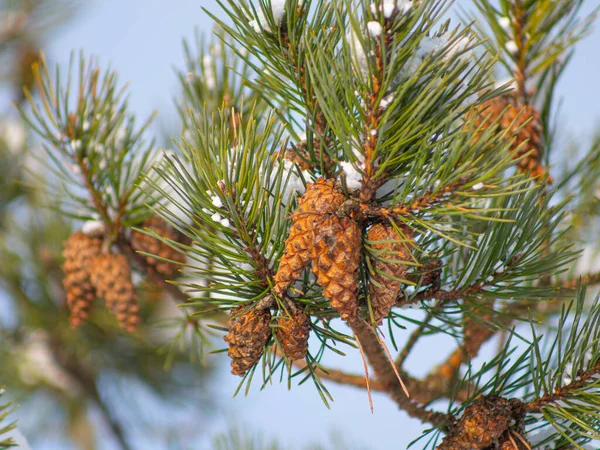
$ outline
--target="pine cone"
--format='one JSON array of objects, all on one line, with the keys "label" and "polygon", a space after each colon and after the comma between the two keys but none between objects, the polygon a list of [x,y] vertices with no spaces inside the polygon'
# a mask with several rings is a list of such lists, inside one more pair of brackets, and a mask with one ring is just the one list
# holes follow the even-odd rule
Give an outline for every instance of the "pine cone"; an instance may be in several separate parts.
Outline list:
[{"label": "pine cone", "polygon": [[300,309],[294,308],[289,314],[285,313],[279,315],[276,320],[277,327],[276,332],[277,337],[287,358],[292,361],[304,359],[307,355],[309,334],[311,329],[309,317]]},{"label": "pine cone", "polygon": [[378,223],[369,228],[367,238],[371,241],[379,241],[371,244],[372,248],[377,251],[382,252],[374,262],[374,271],[371,275],[369,287],[371,306],[375,323],[380,325],[383,318],[387,317],[392,307],[395,304],[403,282],[397,280],[406,278],[407,266],[397,261],[411,261],[411,251],[410,244],[414,236],[411,228],[400,224],[401,234],[398,234],[392,225]]},{"label": "pine cone", "polygon": [[[185,255],[166,244],[158,239],[136,231],[132,232],[131,245],[135,250],[155,255],[161,259],[144,255],[145,260],[147,265],[151,267],[165,278],[171,278],[177,273],[178,265],[185,262]],[[181,235],[161,218],[157,216],[153,216],[143,222],[143,228],[147,228],[163,238],[181,243]]]},{"label": "pine cone", "polygon": [[72,327],[76,328],[85,321],[87,317],[92,304],[96,296],[95,291],[90,279],[89,269],[91,261],[101,253],[102,244],[102,240],[98,237],[89,236],[81,232],[75,232],[64,244],[63,255],[65,259],[62,269],[64,273],[63,285],[66,293],[67,300],[67,304],[70,310],[70,322]]},{"label": "pine cone", "polygon": [[236,308],[231,311],[228,325],[229,327],[229,333],[223,338],[229,345],[228,355],[231,359],[232,373],[236,375],[242,376],[258,362],[262,354],[269,339],[271,332],[270,326],[271,314],[268,309],[258,311],[251,309],[242,313],[247,307],[243,305]]},{"label": "pine cone", "polygon": [[308,182],[306,192],[298,201],[298,208],[292,216],[292,224],[285,245],[285,251],[280,261],[278,270],[275,276],[275,293],[279,296],[283,296],[291,284],[297,280],[310,262],[310,252],[315,240],[315,230],[320,227],[321,222],[329,215],[335,212],[340,205],[345,201],[345,197],[336,187],[333,181],[320,178],[313,184]]},{"label": "pine cone", "polygon": [[[516,138],[511,148],[515,160],[525,155],[529,154],[517,163],[520,172],[528,173],[535,178],[545,176],[547,172],[541,161],[543,146],[543,131],[540,114],[532,105],[525,105],[522,109],[513,105],[517,103],[512,95],[506,94],[479,105],[472,115],[476,116],[475,126],[482,134],[489,126],[493,126],[496,119],[501,116],[496,126],[502,131],[508,130],[512,134],[516,133]],[[480,133],[474,139],[479,140]],[[548,177],[548,182],[553,181]],[[519,148],[526,140],[527,142]]]},{"label": "pine cone", "polygon": [[334,215],[322,222],[317,230],[311,257],[313,261],[313,271],[316,275],[318,284],[323,287],[323,295],[329,299],[333,308],[337,310],[343,320],[351,321],[357,318],[358,308],[358,270],[360,262],[361,242],[361,231],[357,223],[348,218],[340,219]]},{"label": "pine cone", "polygon": [[509,429],[509,425],[514,416],[514,412],[517,401],[505,399],[495,395],[488,395],[477,400],[465,410],[461,418],[451,429],[438,449],[443,450],[481,450],[494,448]]},{"label": "pine cone", "polygon": [[119,323],[122,328],[129,332],[133,332],[140,320],[139,315],[139,308],[137,304],[137,296],[131,278],[131,269],[128,260],[124,255],[108,253],[97,257],[93,260],[90,269],[91,280],[99,296],[104,297],[108,309],[116,316]]}]

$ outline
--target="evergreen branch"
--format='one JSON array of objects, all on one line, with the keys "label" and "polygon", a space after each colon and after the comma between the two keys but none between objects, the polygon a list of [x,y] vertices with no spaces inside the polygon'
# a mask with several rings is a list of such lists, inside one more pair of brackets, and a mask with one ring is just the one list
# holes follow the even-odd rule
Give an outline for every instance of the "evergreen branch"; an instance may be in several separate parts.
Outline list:
[{"label": "evergreen branch", "polygon": [[600,373],[600,361],[584,371],[578,371],[576,379],[571,382],[558,387],[553,392],[544,394],[543,396],[529,402],[525,406],[525,411],[529,413],[541,411],[547,406],[558,403],[571,397],[577,398],[579,391],[589,390],[591,386],[597,384],[598,376]]},{"label": "evergreen branch", "polygon": [[[7,418],[10,413],[14,412],[15,408],[12,404],[12,402],[10,402],[6,404],[0,404],[0,449],[5,450],[10,448],[17,447],[16,443],[11,437],[6,438],[2,438],[2,435],[6,435],[16,428],[16,421],[8,424],[1,424]],[[0,399],[4,394],[6,389],[2,386],[0,386]]]}]

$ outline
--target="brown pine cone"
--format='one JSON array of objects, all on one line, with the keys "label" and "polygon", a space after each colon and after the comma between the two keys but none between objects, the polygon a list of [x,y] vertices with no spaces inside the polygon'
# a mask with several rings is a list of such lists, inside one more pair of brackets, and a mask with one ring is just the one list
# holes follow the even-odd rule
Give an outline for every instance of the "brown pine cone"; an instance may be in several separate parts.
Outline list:
[{"label": "brown pine cone", "polygon": [[[540,114],[533,106],[529,105],[520,108],[512,95],[506,94],[488,101],[480,105],[470,114],[476,116],[475,127],[481,131],[476,135],[475,140],[479,139],[481,133],[491,126],[497,126],[500,131],[508,130],[510,134],[516,133],[516,138],[511,147],[514,159],[520,158],[524,155],[529,154],[517,163],[520,171],[530,174],[534,178],[545,176],[547,172],[547,168],[541,162],[543,147],[543,131]],[[497,124],[493,124],[499,116],[501,116]],[[548,177],[548,182],[553,181]]]},{"label": "brown pine cone", "polygon": [[371,275],[369,286],[370,300],[374,320],[377,325],[381,324],[383,318],[387,317],[393,305],[395,304],[403,283],[397,279],[406,279],[407,265],[398,261],[411,261],[411,246],[414,235],[412,229],[404,225],[399,225],[402,234],[398,234],[392,225],[379,223],[370,227],[367,235],[368,241],[375,241],[371,245],[374,250],[381,252],[374,261],[374,271]]},{"label": "brown pine cone", "polygon": [[63,285],[66,293],[67,300],[67,304],[70,310],[70,322],[72,327],[76,328],[86,320],[90,309],[93,302],[96,297],[95,290],[91,282],[90,277],[89,268],[92,260],[101,253],[102,245],[102,239],[98,237],[89,236],[81,232],[75,232],[64,244],[63,255],[65,259],[62,269],[64,273]]},{"label": "brown pine cone", "polygon": [[325,180],[321,178],[314,183],[307,183],[307,191],[298,201],[298,208],[292,216],[292,224],[285,245],[285,251],[280,261],[278,270],[275,276],[275,293],[279,296],[283,296],[292,283],[296,281],[310,262],[310,252],[315,240],[315,230],[320,227],[320,223],[337,210],[345,200],[344,196],[338,189],[333,180]]},{"label": "brown pine cone", "polygon": [[318,284],[323,287],[323,295],[329,299],[333,308],[337,310],[343,320],[350,321],[357,319],[358,307],[358,270],[360,262],[361,242],[361,231],[357,223],[348,218],[340,219],[334,215],[321,222],[317,231],[311,256],[313,263],[313,271],[316,275]]},{"label": "brown pine cone", "polygon": [[268,309],[259,311],[252,309],[242,312],[247,307],[243,305],[231,310],[228,326],[229,330],[228,334],[223,338],[229,345],[228,355],[231,359],[232,374],[242,376],[258,362],[263,352],[271,334],[270,324],[271,314]]},{"label": "brown pine cone", "polygon": [[297,308],[293,308],[289,313],[284,312],[277,317],[276,322],[277,326],[276,331],[276,335],[281,345],[283,351],[290,361],[300,360],[305,358],[308,350],[308,341],[311,328],[309,317],[304,312]]},{"label": "brown pine cone", "polygon": [[124,255],[108,253],[97,257],[93,259],[90,269],[90,275],[93,286],[94,285],[99,296],[104,297],[107,307],[111,313],[115,315],[121,327],[129,332],[133,332],[140,320],[139,315],[139,308],[137,304],[137,296],[131,278],[132,274],[128,260]]},{"label": "brown pine cone", "polygon": [[[152,267],[156,272],[166,278],[172,277],[177,273],[178,265],[185,262],[185,255],[166,244],[158,239],[136,231],[132,233],[131,243],[134,250],[158,256],[156,258],[151,256],[143,255],[148,266]],[[157,216],[153,216],[144,221],[143,228],[147,228],[163,238],[181,243],[181,237],[179,233],[165,221],[161,218]]]},{"label": "brown pine cone", "polygon": [[514,411],[518,400],[508,400],[496,395],[490,395],[479,398],[465,410],[461,418],[451,429],[438,448],[440,450],[482,450],[495,447],[508,432],[510,422],[514,419]]}]

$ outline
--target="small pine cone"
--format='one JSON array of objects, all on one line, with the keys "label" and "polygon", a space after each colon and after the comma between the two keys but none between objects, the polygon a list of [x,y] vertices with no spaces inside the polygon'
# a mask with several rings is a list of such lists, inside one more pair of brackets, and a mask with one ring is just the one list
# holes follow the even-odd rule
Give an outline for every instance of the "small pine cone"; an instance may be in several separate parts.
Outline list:
[{"label": "small pine cone", "polygon": [[509,428],[509,424],[514,417],[515,406],[518,401],[505,399],[495,395],[490,395],[479,398],[465,410],[461,418],[451,429],[438,448],[440,450],[481,450],[496,447]]},{"label": "small pine cone", "polygon": [[[185,262],[185,255],[166,244],[158,239],[136,231],[132,232],[131,244],[135,250],[154,255],[162,259],[144,255],[147,264],[163,277],[168,278],[172,277],[177,273],[178,265]],[[174,241],[181,241],[180,234],[172,227],[161,218],[157,216],[153,216],[143,222],[143,228],[147,228],[163,238]]]},{"label": "small pine cone", "polygon": [[[402,284],[398,279],[406,279],[407,266],[397,261],[411,261],[411,250],[410,245],[414,236],[412,229],[403,225],[399,226],[402,234],[398,234],[392,225],[379,223],[370,227],[367,236],[369,241],[378,241],[371,244],[374,250],[382,252],[374,262],[374,272],[371,276],[369,288],[370,296],[370,302],[376,324],[380,325],[383,318],[387,317],[399,294]],[[384,260],[392,260],[387,262]]]},{"label": "small pine cone", "polygon": [[236,308],[231,311],[228,325],[229,327],[229,333],[223,338],[229,345],[228,355],[231,359],[232,374],[242,376],[258,362],[263,352],[271,334],[270,324],[271,314],[268,309],[258,311],[251,309],[242,313],[246,307],[243,305]]},{"label": "small pine cone", "polygon": [[90,279],[89,269],[91,261],[101,253],[102,244],[102,240],[98,237],[89,236],[81,232],[75,232],[64,244],[63,254],[65,261],[62,267],[64,274],[63,284],[66,294],[68,306],[70,310],[70,322],[72,327],[76,328],[86,320],[88,314],[92,304],[96,296],[95,291]]},{"label": "small pine cone", "polygon": [[278,270],[275,276],[275,293],[279,296],[283,296],[289,287],[301,276],[302,272],[310,263],[310,252],[315,240],[315,231],[323,220],[336,211],[345,200],[344,196],[337,188],[332,180],[325,180],[321,178],[314,183],[307,183],[307,191],[298,201],[298,208],[292,216],[292,224],[285,245],[285,251],[280,261]]},{"label": "small pine cone", "polygon": [[115,315],[121,327],[129,332],[133,332],[140,320],[139,315],[139,308],[137,304],[137,296],[131,278],[131,269],[127,258],[121,254],[115,254],[109,253],[95,258],[92,262],[90,269],[90,274],[92,283],[96,288],[98,295],[104,297],[108,310]]},{"label": "small pine cone", "polygon": [[276,335],[282,347],[283,351],[289,360],[293,361],[305,358],[308,350],[308,341],[311,328],[309,316],[299,309],[295,308],[289,313],[284,313],[278,316],[276,320],[277,327],[276,330]]},{"label": "small pine cone", "polygon": [[[512,134],[516,133],[516,138],[511,148],[514,159],[520,158],[524,155],[529,154],[517,163],[520,171],[530,174],[534,178],[545,176],[547,172],[541,161],[543,146],[543,130],[539,111],[530,105],[526,105],[522,108],[515,106],[516,102],[513,96],[508,94],[493,99],[480,105],[473,114],[476,115],[475,126],[483,132],[489,127],[493,125],[496,119],[501,116],[497,125],[501,131],[507,130]],[[548,177],[548,182],[553,181]],[[479,134],[475,139],[479,139]],[[526,140],[527,142],[521,146]]]},{"label": "small pine cone", "polygon": [[317,231],[311,256],[313,263],[313,271],[316,275],[318,284],[323,287],[323,295],[329,299],[332,307],[337,310],[343,320],[350,321],[357,319],[358,307],[358,270],[360,262],[361,244],[361,231],[357,223],[348,218],[340,219],[334,215],[323,221]]}]

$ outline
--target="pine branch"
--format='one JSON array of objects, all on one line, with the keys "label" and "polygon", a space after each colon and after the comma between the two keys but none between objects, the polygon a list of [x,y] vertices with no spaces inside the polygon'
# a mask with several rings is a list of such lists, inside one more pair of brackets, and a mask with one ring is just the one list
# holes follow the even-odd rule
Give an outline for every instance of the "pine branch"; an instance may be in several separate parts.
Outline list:
[{"label": "pine branch", "polygon": [[[7,434],[16,428],[16,421],[8,424],[2,423],[15,409],[12,404],[12,402],[10,402],[6,404],[0,404],[0,449],[5,450],[10,448],[17,447],[16,443],[13,439],[9,437],[7,438],[2,436]],[[4,386],[0,386],[0,399],[5,392]]]},{"label": "pine branch", "polygon": [[348,324],[360,342],[363,350],[379,381],[385,390],[399,407],[411,416],[419,419],[424,422],[429,423],[439,428],[447,426],[453,422],[453,417],[445,414],[426,409],[411,400],[404,392],[400,384],[393,366],[393,361],[390,361],[383,348],[380,340],[373,329],[365,322],[360,319]]}]

